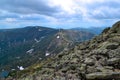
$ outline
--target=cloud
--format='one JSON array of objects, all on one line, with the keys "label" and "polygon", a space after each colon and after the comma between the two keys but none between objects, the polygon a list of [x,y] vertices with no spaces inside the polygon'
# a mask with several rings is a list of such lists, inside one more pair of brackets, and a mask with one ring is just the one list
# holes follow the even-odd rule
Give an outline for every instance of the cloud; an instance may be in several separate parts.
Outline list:
[{"label": "cloud", "polygon": [[48,15],[52,15],[53,13],[57,13],[58,11],[59,10],[55,7],[52,7],[47,4],[47,0],[46,1],[42,0],[1,0],[0,3],[0,8],[4,10],[8,10],[7,11],[21,14],[35,14]]},{"label": "cloud", "polygon": [[85,7],[90,10],[86,10],[88,11],[88,16],[89,14],[90,18],[99,19],[97,20],[104,19],[120,19],[120,13],[119,15],[120,9],[120,2],[117,0],[108,0],[110,1],[106,0],[104,1],[99,3],[89,4]]},{"label": "cloud", "polygon": [[[102,26],[107,23],[109,25],[118,20],[120,20],[120,13],[119,15],[120,9],[120,1],[118,0],[1,0],[0,3],[0,20],[2,21],[1,25],[6,25],[11,23],[11,25],[17,23],[18,26],[35,25],[39,25],[51,26],[58,27],[56,26],[69,27],[67,26],[71,27],[75,26],[77,27],[89,26],[95,26],[99,24],[99,26]],[[108,22],[109,20],[109,24]]]}]

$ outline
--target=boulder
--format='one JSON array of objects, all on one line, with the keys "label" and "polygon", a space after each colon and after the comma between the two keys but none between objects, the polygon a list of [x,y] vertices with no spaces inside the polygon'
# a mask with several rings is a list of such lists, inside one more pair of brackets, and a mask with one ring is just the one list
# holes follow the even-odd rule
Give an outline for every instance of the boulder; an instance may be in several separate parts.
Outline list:
[{"label": "boulder", "polygon": [[105,66],[99,66],[95,68],[100,72],[112,72],[113,71],[113,67]]},{"label": "boulder", "polygon": [[120,58],[112,58],[108,60],[107,63],[109,65],[115,64],[120,62]]},{"label": "boulder", "polygon": [[117,43],[111,43],[107,45],[106,48],[107,49],[111,49],[112,50],[118,48],[119,44]]},{"label": "boulder", "polygon": [[107,72],[105,73],[101,72],[98,72],[94,73],[86,74],[86,79],[89,80],[97,80],[97,79],[101,80],[104,79],[102,80],[107,79],[109,80],[110,79],[115,79],[120,80],[120,72]]},{"label": "boulder", "polygon": [[86,64],[91,66],[95,64],[95,60],[90,58],[86,58],[84,62]]}]

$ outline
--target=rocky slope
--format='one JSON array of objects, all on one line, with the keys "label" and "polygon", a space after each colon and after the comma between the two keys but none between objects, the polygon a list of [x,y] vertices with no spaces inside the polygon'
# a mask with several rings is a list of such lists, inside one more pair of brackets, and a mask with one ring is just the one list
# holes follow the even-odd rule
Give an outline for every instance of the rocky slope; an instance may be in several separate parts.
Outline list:
[{"label": "rocky slope", "polygon": [[[13,75],[15,80],[120,80],[120,21],[116,23],[115,23],[112,28],[107,28],[98,36],[89,41],[87,41],[83,43],[78,45],[74,48],[68,51],[66,50],[58,54],[57,56],[49,58],[41,63],[36,64],[30,67],[25,70],[19,72],[15,72],[11,73],[12,78],[13,80]],[[10,80],[10,75],[9,78]]]},{"label": "rocky slope", "polygon": [[49,28],[38,26],[29,26],[29,27],[14,29],[10,29],[0,30],[0,71],[3,70],[8,70],[6,71],[15,70],[19,70],[18,66],[22,69],[27,67],[37,62],[39,62],[50,56],[54,55],[58,53],[64,49],[67,49],[75,45],[77,41],[78,42],[81,42],[90,39],[95,35],[88,32],[84,32],[69,30],[57,29]]}]

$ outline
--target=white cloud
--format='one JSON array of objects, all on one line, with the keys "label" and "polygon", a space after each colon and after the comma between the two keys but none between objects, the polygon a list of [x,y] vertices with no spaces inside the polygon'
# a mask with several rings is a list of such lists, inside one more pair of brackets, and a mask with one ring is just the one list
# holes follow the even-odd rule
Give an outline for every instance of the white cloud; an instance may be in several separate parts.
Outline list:
[{"label": "white cloud", "polygon": [[[120,10],[120,2],[118,3],[119,0],[48,0],[51,1],[52,6],[59,6],[62,10],[63,11],[62,14],[58,14],[58,15],[62,15],[66,16],[71,15],[69,16],[79,14],[80,17],[81,15],[83,19],[86,18],[92,18],[96,17],[93,15],[98,15],[100,17],[101,15],[101,18],[106,16],[110,17],[108,16],[114,14],[120,13],[119,12]],[[115,6],[119,6],[118,8],[115,8]],[[107,13],[106,12],[110,13],[109,14],[109,15]],[[114,11],[115,13],[113,13]],[[119,17],[120,15],[118,16]],[[92,16],[94,17],[91,17]]]},{"label": "white cloud", "polygon": [[75,12],[75,10],[74,10],[76,6],[73,0],[50,0],[51,2],[49,3],[53,5],[50,6],[56,6],[60,7],[63,11],[68,12],[68,14],[74,14]]},{"label": "white cloud", "polygon": [[[107,24],[110,24],[115,21],[120,20],[120,13],[119,15],[120,9],[120,1],[118,0],[18,0],[14,0],[11,2],[7,0],[1,0],[0,3],[0,11],[1,15],[0,16],[0,20],[5,21],[10,23],[16,22],[18,26],[19,25],[33,25],[31,24],[50,26],[62,26],[66,25],[67,27],[70,26],[76,26],[77,24],[81,26],[83,25],[87,25],[85,24],[88,23],[88,26],[93,26],[97,24],[101,25],[100,26],[108,21],[111,21]],[[93,23],[94,21],[94,25]]]},{"label": "white cloud", "polygon": [[6,18],[5,21],[10,23],[16,21],[16,19],[14,18]]}]

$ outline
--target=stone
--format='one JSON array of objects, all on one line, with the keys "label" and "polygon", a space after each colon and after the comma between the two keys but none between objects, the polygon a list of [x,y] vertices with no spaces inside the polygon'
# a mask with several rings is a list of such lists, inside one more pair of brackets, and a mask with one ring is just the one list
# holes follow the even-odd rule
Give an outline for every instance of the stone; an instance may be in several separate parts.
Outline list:
[{"label": "stone", "polygon": [[86,70],[86,66],[88,65],[85,64],[81,64],[80,71],[83,72]]},{"label": "stone", "polygon": [[85,72],[90,73],[97,72],[97,68],[96,70],[95,66],[87,66],[87,71]]},{"label": "stone", "polygon": [[111,43],[107,45],[106,48],[107,49],[111,49],[111,50],[115,49],[120,45],[116,43]]},{"label": "stone", "polygon": [[111,64],[115,64],[119,62],[120,62],[120,58],[112,58],[107,61],[108,66],[109,64],[113,65]]},{"label": "stone", "polygon": [[91,66],[95,64],[95,60],[90,58],[86,58],[84,63]]},{"label": "stone", "polygon": [[89,80],[95,80],[100,79],[98,80],[107,79],[109,80],[110,79],[115,79],[119,80],[120,78],[120,72],[104,72],[106,73],[100,72],[96,72],[94,73],[86,74],[86,79]]},{"label": "stone", "polygon": [[97,69],[97,70],[101,72],[112,72],[113,70],[113,68],[108,66],[107,67],[99,66],[95,68]]}]

